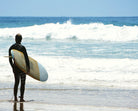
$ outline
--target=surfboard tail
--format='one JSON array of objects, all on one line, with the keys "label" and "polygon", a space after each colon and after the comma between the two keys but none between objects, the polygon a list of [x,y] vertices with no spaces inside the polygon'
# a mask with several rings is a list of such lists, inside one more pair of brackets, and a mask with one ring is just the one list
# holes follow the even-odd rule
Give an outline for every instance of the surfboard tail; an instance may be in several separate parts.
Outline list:
[{"label": "surfboard tail", "polygon": [[12,58],[12,56],[3,56],[6,58]]}]

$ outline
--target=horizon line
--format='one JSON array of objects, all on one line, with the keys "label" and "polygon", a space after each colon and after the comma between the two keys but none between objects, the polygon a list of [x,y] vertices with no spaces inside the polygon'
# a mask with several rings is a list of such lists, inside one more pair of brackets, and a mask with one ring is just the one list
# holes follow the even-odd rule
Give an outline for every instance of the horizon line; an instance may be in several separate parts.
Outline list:
[{"label": "horizon line", "polygon": [[138,16],[0,16],[1,17],[138,17]]}]

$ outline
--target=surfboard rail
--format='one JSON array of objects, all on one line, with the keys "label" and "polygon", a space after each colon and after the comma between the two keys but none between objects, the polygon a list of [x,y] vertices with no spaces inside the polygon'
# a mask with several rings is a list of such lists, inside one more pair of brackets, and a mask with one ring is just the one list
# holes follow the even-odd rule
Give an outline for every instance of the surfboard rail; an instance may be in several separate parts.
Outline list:
[{"label": "surfboard rail", "polygon": [[28,56],[30,65],[30,71],[28,74],[27,71],[25,59],[23,52],[19,51],[15,49],[12,49],[11,52],[12,57],[15,63],[19,69],[23,71],[23,72],[27,74],[33,78],[40,81],[46,81],[48,78],[48,74],[45,68],[38,62],[34,59],[32,57]]}]

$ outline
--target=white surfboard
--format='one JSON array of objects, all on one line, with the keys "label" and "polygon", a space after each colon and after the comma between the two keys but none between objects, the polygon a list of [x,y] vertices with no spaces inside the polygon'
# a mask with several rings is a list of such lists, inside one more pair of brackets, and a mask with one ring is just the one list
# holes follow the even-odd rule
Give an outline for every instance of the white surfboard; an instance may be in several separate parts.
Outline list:
[{"label": "white surfboard", "polygon": [[26,73],[33,78],[40,81],[46,81],[48,78],[48,74],[45,68],[38,62],[32,58],[28,56],[29,57],[30,67],[30,71],[28,74],[26,68],[26,64],[24,54],[20,51],[13,49],[11,51],[12,58],[14,59],[15,63],[19,69]]}]

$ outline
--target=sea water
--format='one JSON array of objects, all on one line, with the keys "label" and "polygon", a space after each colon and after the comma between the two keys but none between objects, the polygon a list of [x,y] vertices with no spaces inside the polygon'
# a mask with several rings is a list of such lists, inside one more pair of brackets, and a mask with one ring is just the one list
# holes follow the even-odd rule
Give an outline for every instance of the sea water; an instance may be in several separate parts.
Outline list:
[{"label": "sea water", "polygon": [[[0,17],[0,77],[0,82],[13,82],[13,77],[12,70],[9,64],[8,59],[3,56],[8,56],[8,50],[11,45],[15,42],[14,38],[17,33],[21,33],[23,37],[22,44],[27,48],[28,55],[32,57],[41,63],[46,69],[49,75],[48,81],[44,83],[37,82],[37,81],[27,76],[27,82],[31,85],[27,88],[35,87],[39,84],[38,88],[51,88],[61,89],[68,86],[70,90],[71,89],[84,89],[91,90],[96,88],[101,89],[111,88],[116,89],[123,89],[127,90],[130,89],[134,90],[138,90],[138,17]],[[137,105],[134,107],[138,107]]]}]

